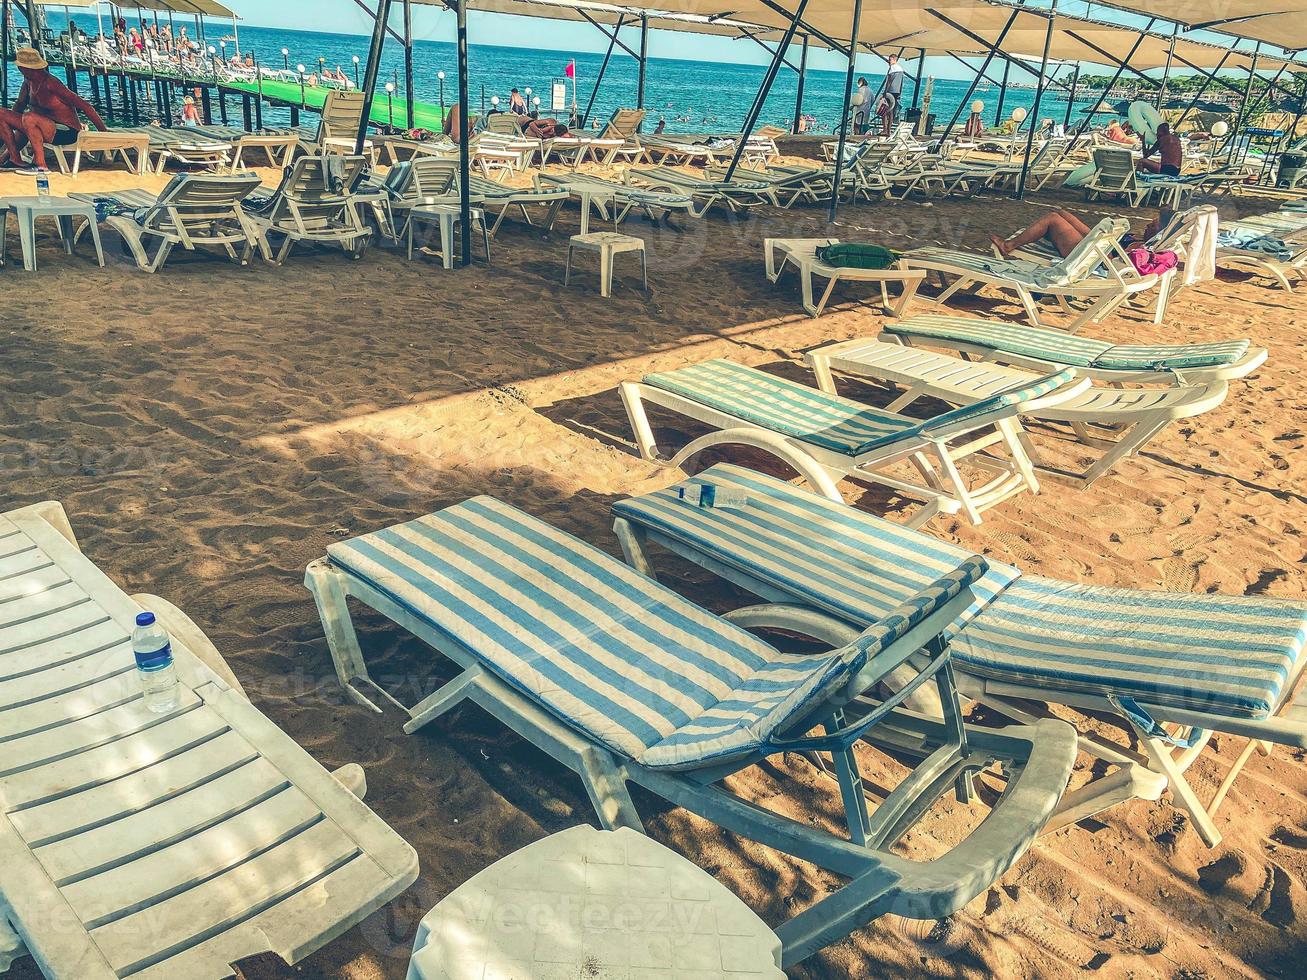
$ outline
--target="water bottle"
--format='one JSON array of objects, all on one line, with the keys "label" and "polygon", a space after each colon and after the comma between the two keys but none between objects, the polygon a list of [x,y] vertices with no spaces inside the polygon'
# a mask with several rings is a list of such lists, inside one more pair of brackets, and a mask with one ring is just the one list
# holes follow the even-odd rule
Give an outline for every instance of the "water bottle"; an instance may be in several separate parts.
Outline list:
[{"label": "water bottle", "polygon": [[50,196],[50,185],[48,173],[41,172],[36,177],[36,190],[38,196],[44,198]]},{"label": "water bottle", "polygon": [[144,612],[137,615],[135,628],[132,633],[131,641],[146,707],[154,713],[167,713],[178,706],[178,684],[171,649],[170,637],[151,612]]}]

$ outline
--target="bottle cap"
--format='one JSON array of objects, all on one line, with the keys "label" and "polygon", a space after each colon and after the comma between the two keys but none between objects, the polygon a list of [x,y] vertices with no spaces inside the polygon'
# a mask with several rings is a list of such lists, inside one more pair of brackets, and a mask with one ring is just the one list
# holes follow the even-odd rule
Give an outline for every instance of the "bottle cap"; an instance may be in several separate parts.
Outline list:
[{"label": "bottle cap", "polygon": [[155,614],[147,611],[139,613],[136,617],[136,625],[141,627],[153,625],[156,620]]}]

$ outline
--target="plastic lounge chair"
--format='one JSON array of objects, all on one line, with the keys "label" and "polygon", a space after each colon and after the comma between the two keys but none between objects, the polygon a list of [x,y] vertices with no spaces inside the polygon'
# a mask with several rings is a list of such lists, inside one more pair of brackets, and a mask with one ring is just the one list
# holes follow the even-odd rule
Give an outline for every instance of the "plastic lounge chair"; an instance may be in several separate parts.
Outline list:
[{"label": "plastic lounge chair", "polygon": [[1000,321],[935,315],[922,315],[883,324],[881,341],[951,349],[967,355],[1046,372],[1070,365],[1085,377],[1117,384],[1195,384],[1244,378],[1267,360],[1267,349],[1254,347],[1245,339],[1190,345],[1115,345],[1100,340]]},{"label": "plastic lounge chair", "polygon": [[1294,245],[1252,228],[1244,228],[1237,222],[1233,227],[1222,229],[1222,239],[1233,244],[1218,244],[1215,258],[1219,266],[1241,270],[1272,279],[1279,287],[1289,292],[1293,290],[1293,280],[1307,280],[1307,245]]},{"label": "plastic lounge chair", "polygon": [[[355,155],[358,135],[366,102],[363,92],[353,90],[347,91],[338,89],[328,92],[320,112],[319,126],[313,138],[301,141],[300,147],[307,156],[319,156],[335,153],[349,155]],[[374,164],[376,160],[375,148],[371,141],[364,141],[363,152]]]},{"label": "plastic lounge chair", "polygon": [[[306,241],[339,245],[350,258],[361,258],[371,233],[362,221],[354,189],[361,181],[367,165],[363,156],[330,155],[301,157],[289,169],[279,186],[269,198],[247,202],[244,206],[246,214],[259,232],[259,246],[265,260],[280,266],[296,242]],[[271,238],[278,234],[283,238],[279,250],[273,253]]]},{"label": "plastic lounge chair", "polygon": [[[415,852],[361,802],[365,783],[356,765],[331,774],[248,701],[232,673],[198,627],[173,606],[153,596],[128,597],[80,551],[61,506],[47,502],[0,515],[0,759],[0,973],[23,944],[45,976],[87,980],[228,977],[232,961],[270,950],[293,964],[403,892],[417,877]],[[143,706],[129,638],[140,601],[169,629],[179,681],[177,708],[157,715]]]},{"label": "plastic lounge chair", "polygon": [[605,220],[611,218],[615,229],[633,210],[640,210],[652,221],[669,221],[673,212],[683,213],[690,217],[701,218],[709,205],[697,203],[690,194],[672,194],[650,189],[643,189],[612,181],[581,174],[559,175],[541,172],[535,175],[536,189],[565,190],[581,204],[581,234],[587,233],[590,212],[593,208]]},{"label": "plastic lounge chair", "polygon": [[711,146],[688,139],[656,135],[641,136],[642,145],[650,158],[656,158],[661,163],[715,165],[724,157],[729,158],[735,148],[730,144]]},{"label": "plastic lounge chair", "polygon": [[[98,199],[108,198],[121,206],[138,209],[135,215],[108,215],[104,223],[122,236],[140,270],[152,273],[163,267],[175,245],[192,252],[199,247],[220,247],[231,260],[243,266],[248,265],[260,236],[240,205],[260,184],[260,179],[252,174],[225,176],[201,174],[179,174],[174,176],[157,197],[146,191],[132,190],[102,194],[76,193],[70,197],[94,203]],[[155,238],[159,242],[153,257],[149,256],[149,244]]]},{"label": "plastic lounge chair", "polygon": [[[909,522],[916,528],[938,513],[963,513],[972,524],[980,524],[982,511],[1024,491],[1039,492],[1039,482],[1021,444],[1018,415],[1057,404],[1079,394],[1090,385],[1070,368],[1040,379],[1036,383],[924,420],[882,410],[725,360],[714,360],[676,370],[647,376],[640,382],[623,382],[619,388],[642,457],[676,467],[705,449],[728,444],[762,449],[796,470],[814,489],[834,500],[843,500],[836,483],[843,478],[880,484],[927,503]],[[646,402],[712,426],[715,430],[694,440],[669,459],[660,456],[644,406]],[[986,483],[970,488],[957,467],[961,460],[990,477]],[[885,471],[898,462],[912,465],[923,479],[920,483]],[[1006,458],[985,451],[1002,446]]]},{"label": "plastic lounge chair", "polygon": [[773,182],[765,180],[754,180],[748,171],[740,171],[729,181],[708,176],[699,177],[671,167],[660,166],[634,167],[624,173],[627,183],[675,194],[689,194],[703,203],[705,207],[720,203],[735,212],[762,204],[779,204]]},{"label": "plastic lounge chair", "polygon": [[[844,280],[878,283],[883,309],[892,316],[900,317],[910,304],[925,273],[919,270],[909,271],[894,267],[886,269],[869,269],[831,265],[819,258],[818,248],[839,243],[839,239],[794,239],[766,238],[764,242],[765,274],[771,283],[779,282],[787,267],[793,266],[800,278],[803,308],[814,318],[820,316],[837,282]],[[813,277],[825,278],[828,284],[819,299],[814,300]],[[888,294],[887,283],[898,282],[902,288],[898,300],[891,304]]]},{"label": "plastic lounge chair", "polygon": [[[542,236],[547,236],[552,230],[563,205],[571,198],[569,192],[562,189],[555,190],[506,186],[482,178],[474,174],[470,176],[469,188],[472,195],[477,198],[488,214],[494,214],[494,219],[489,228],[489,234],[492,238],[514,208],[520,213],[523,223],[538,230]],[[538,223],[532,220],[528,207],[542,207],[546,209],[542,220]]]},{"label": "plastic lounge chair", "polygon": [[[1071,473],[1046,467],[1023,426],[1021,436],[1027,455],[1041,473],[1061,477],[1082,490],[1124,460],[1134,456],[1173,422],[1202,414],[1222,404],[1229,390],[1227,381],[1212,381],[1201,384],[1146,388],[1090,387],[1074,398],[1023,417],[1068,426],[1079,441],[1103,452],[1085,472]],[[891,382],[907,390],[886,407],[899,412],[921,397],[932,397],[954,405],[965,405],[1038,381],[1038,375],[1023,369],[985,362],[967,362],[936,352],[874,340],[852,340],[822,347],[805,354],[822,391],[836,394],[835,373]]]},{"label": "plastic lounge chair", "polygon": [[[791,208],[796,202],[817,203],[829,200],[831,180],[820,175],[820,171],[808,168],[792,171],[747,168],[743,166],[736,169],[736,176],[751,185],[767,186],[769,202],[781,208]],[[728,167],[710,164],[704,167],[704,177],[711,181],[725,181]]]},{"label": "plastic lounge chair", "polygon": [[1147,188],[1140,186],[1138,173],[1135,167],[1135,158],[1130,150],[1101,147],[1093,150],[1094,174],[1083,187],[1085,200],[1090,201],[1106,196],[1121,196],[1131,207],[1138,207],[1148,192]]},{"label": "plastic lounge chair", "polygon": [[[1133,798],[1156,800],[1167,787],[1211,847],[1221,840],[1212,816],[1254,750],[1276,743],[1300,749],[1307,745],[1307,705],[1292,695],[1304,665],[1307,604],[1286,600],[1099,587],[1025,575],[1015,567],[990,562],[990,574],[973,587],[979,599],[950,629],[950,645],[962,693],[1023,724],[1048,714],[1034,703],[1054,703],[1115,716],[1139,739],[1141,752],[1092,736],[1081,737],[1079,748],[1100,761],[1090,782],[1065,795],[1049,831]],[[946,543],[738,466],[717,465],[687,482],[746,494],[744,506],[705,508],[684,503],[679,486],[615,504],[618,538],[632,565],[653,576],[644,541],[652,541],[727,578],[772,605],[730,613],[730,619],[748,627],[764,623],[835,643],[856,635],[968,553]],[[1250,740],[1209,803],[1201,803],[1183,775],[1214,732]]]},{"label": "plastic lounge chair", "polygon": [[[603,829],[644,831],[626,784],[634,783],[731,831],[847,876],[850,883],[778,928],[788,966],[885,912],[930,919],[946,915],[991,885],[1019,856],[1055,806],[1069,772],[1074,734],[1061,723],[995,732],[963,726],[955,713],[933,723],[896,710],[905,693],[852,710],[855,697],[920,650],[921,662],[905,692],[932,681],[946,710],[957,703],[937,632],[974,601],[970,588],[987,571],[982,559],[962,561],[865,634],[829,653],[789,655],[694,605],[605,553],[492,498],[478,497],[420,519],[334,545],[306,571],[342,682],[355,698],[370,704],[360,688],[371,684],[345,600],[350,596],[386,615],[459,666],[461,674],[410,709],[409,733],[466,701],[474,702],[581,777]],[[845,807],[850,836],[846,840],[744,800],[719,783],[723,778],[783,751],[831,751]],[[970,776],[1003,755],[1016,759],[1006,795],[966,841],[932,862],[915,864],[888,851],[940,795],[952,790],[969,799]],[[852,747],[861,738],[875,745],[884,731],[892,744],[903,738],[926,759],[869,814]]]},{"label": "plastic lounge chair", "polygon": [[645,109],[616,109],[600,135],[600,139],[619,140],[623,142],[609,151],[603,160],[604,164],[611,164],[620,159],[629,163],[638,163],[648,160],[648,155],[641,142],[639,131],[646,114]]},{"label": "plastic lounge chair", "polygon": [[[912,250],[902,257],[904,267],[928,270],[945,286],[938,296],[929,298],[935,305],[943,305],[958,292],[989,287],[1016,294],[1031,324],[1038,327],[1055,326],[1072,334],[1088,323],[1097,323],[1138,294],[1159,285],[1158,275],[1140,275],[1120,247],[1120,239],[1130,227],[1127,221],[1109,218],[1099,222],[1067,257],[1049,265],[1018,259],[997,259],[975,253],[934,247]],[[1038,303],[1041,298],[1055,300],[1062,311],[1073,318],[1065,324],[1050,324],[1041,316]],[[1071,301],[1080,301],[1083,308],[1076,310]]]}]

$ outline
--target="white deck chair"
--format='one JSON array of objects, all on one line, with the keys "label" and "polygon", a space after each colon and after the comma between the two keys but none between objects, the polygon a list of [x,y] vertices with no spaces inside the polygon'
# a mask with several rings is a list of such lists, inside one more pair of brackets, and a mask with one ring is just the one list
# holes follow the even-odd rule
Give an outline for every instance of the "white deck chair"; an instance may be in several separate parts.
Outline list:
[{"label": "white deck chair", "polygon": [[[1101,321],[1135,296],[1160,284],[1158,275],[1139,275],[1119,244],[1130,225],[1125,220],[1108,218],[1098,223],[1067,257],[1049,265],[1018,259],[997,259],[971,252],[932,247],[913,250],[903,255],[903,267],[927,270],[935,275],[944,287],[938,296],[926,298],[934,304],[943,305],[959,291],[975,291],[987,287],[1016,294],[1032,326],[1055,327],[1074,333],[1087,324]],[[1048,323],[1039,310],[1040,298],[1053,300],[1072,319],[1064,324]]]},{"label": "white deck chair", "polygon": [[[1041,473],[1060,478],[1083,490],[1124,460],[1134,456],[1173,422],[1206,413],[1223,403],[1228,392],[1228,382],[1214,381],[1194,385],[1128,388],[1092,386],[1073,398],[1022,417],[1068,426],[1080,442],[1103,452],[1085,472],[1073,473],[1046,467],[1031,440],[1029,429],[1023,426],[1021,437],[1027,454]],[[922,397],[932,397],[954,405],[968,405],[1000,393],[1034,384],[1040,375],[1021,369],[987,362],[967,362],[940,353],[874,340],[852,340],[822,347],[805,354],[822,391],[836,394],[835,374],[890,382],[906,390],[886,408],[899,412]]]},{"label": "white deck chair", "polygon": [[[883,485],[926,503],[909,524],[919,527],[938,513],[963,513],[972,524],[980,524],[982,511],[1024,491],[1039,492],[1039,481],[1021,443],[1018,415],[1051,406],[1079,395],[1090,383],[1069,369],[1038,379],[1035,383],[923,421],[830,394],[730,361],[712,360],[686,368],[646,376],[642,382],[622,382],[620,390],[640,453],[645,459],[677,467],[704,449],[725,445],[746,446],[765,451],[796,470],[813,488],[835,500],[843,500],[837,484],[843,478]],[[645,407],[645,402],[712,426],[714,431],[695,439],[669,459],[660,455]],[[983,473],[987,482],[971,487],[958,468],[959,461]],[[897,463],[916,468],[922,482],[886,472]],[[1006,456],[989,453],[1000,448]]]},{"label": "white deck chair", "polygon": [[[765,273],[769,282],[778,283],[787,268],[793,266],[800,279],[803,307],[814,318],[820,316],[836,285],[841,280],[877,283],[884,310],[889,316],[900,317],[906,311],[926,273],[920,270],[906,270],[895,267],[884,269],[869,269],[829,265],[818,256],[818,249],[839,243],[839,239],[794,239],[766,238],[763,242]],[[827,284],[820,297],[814,299],[814,278],[825,278]],[[888,283],[898,283],[901,288],[899,298],[891,304],[888,291]]]},{"label": "white deck chair", "polygon": [[[279,266],[296,243],[304,241],[339,245],[350,258],[361,258],[371,232],[363,222],[353,191],[368,163],[363,156],[318,157],[308,156],[297,159],[270,198],[245,206],[246,215],[258,230],[260,250],[266,260]],[[282,236],[281,248],[274,253],[271,240],[274,235]]]},{"label": "white deck chair", "polygon": [[[306,570],[342,685],[363,704],[379,694],[408,714],[407,733],[470,701],[580,777],[603,829],[643,832],[642,819],[627,784],[635,784],[735,834],[852,879],[776,928],[786,968],[886,912],[928,920],[951,914],[993,884],[1020,856],[1058,803],[1074,757],[1074,732],[1062,722],[996,731],[962,724],[939,631],[975,600],[972,589],[988,567],[974,557],[945,572],[865,635],[830,652],[790,655],[713,615],[611,556],[499,501],[481,496],[397,526],[334,544]],[[783,752],[829,752],[849,832],[837,834],[735,794],[727,777]],[[350,597],[377,610],[459,667],[459,674],[416,705],[404,706],[371,680],[347,603]],[[916,862],[894,845],[948,792],[969,803],[974,797],[972,774],[1001,764],[1006,791],[963,841],[929,862]],[[910,771],[874,809],[868,806],[853,745],[857,742],[908,750]],[[903,690],[874,704],[857,698],[910,657],[918,660]],[[924,719],[898,708],[930,682],[938,694],[943,720]],[[679,976],[747,977],[738,956],[725,972],[720,962]],[[523,963],[494,973],[524,977],[573,976]],[[809,809],[812,787],[781,786],[787,803]],[[713,931],[732,930],[726,918],[710,918]],[[614,977],[600,962],[596,976]]]},{"label": "white deck chair", "polygon": [[608,151],[602,162],[607,165],[621,160],[625,162],[635,164],[647,161],[649,157],[641,141],[640,129],[646,114],[645,109],[616,109],[600,135],[602,139],[616,140],[621,139],[622,143]]},{"label": "white deck chair", "polygon": [[[1306,660],[1307,602],[1248,596],[1169,593],[1055,581],[991,561],[989,575],[973,587],[979,599],[950,629],[950,646],[961,692],[1020,724],[1050,717],[1044,702],[1115,716],[1138,739],[1138,750],[1094,736],[1081,736],[1080,749],[1098,761],[1090,781],[1065,795],[1048,832],[1134,798],[1157,800],[1167,787],[1209,847],[1221,841],[1214,814],[1252,754],[1276,744],[1307,749],[1307,696],[1294,693]],[[655,573],[644,544],[654,542],[730,580],[767,603],[727,614],[732,621],[750,628],[775,627],[839,644],[880,620],[904,598],[968,553],[957,547],[741,467],[718,464],[686,482],[746,496],[745,507],[700,507],[680,499],[686,483],[614,505],[617,535],[632,566],[651,576]],[[1183,775],[1214,733],[1249,740],[1209,802],[1203,803]]]},{"label": "white deck chair", "polygon": [[710,175],[698,176],[669,166],[653,165],[629,168],[623,177],[628,184],[676,194],[689,194],[707,206],[722,205],[734,213],[764,204],[779,205],[775,183],[766,179],[755,180],[749,170],[738,170],[730,181]]},{"label": "white deck chair", "polygon": [[934,315],[922,315],[883,324],[881,340],[895,343],[949,349],[967,356],[1047,372],[1063,367],[1075,367],[1082,376],[1115,384],[1174,385],[1202,384],[1244,378],[1264,363],[1268,352],[1243,339],[1190,345],[1115,345],[1101,340],[1001,321]]},{"label": "white deck chair", "polygon": [[[358,91],[337,89],[328,92],[320,113],[320,120],[315,139],[301,141],[298,148],[311,157],[334,153],[349,155],[354,154],[365,105],[364,93]],[[363,154],[376,164],[376,150],[371,140],[364,140]]]},{"label": "white deck chair", "polygon": [[1240,270],[1269,278],[1285,291],[1293,292],[1293,280],[1307,281],[1307,244],[1292,244],[1268,234],[1261,234],[1259,229],[1243,229],[1240,222],[1235,222],[1233,228],[1221,230],[1225,235],[1233,234],[1236,245],[1217,245],[1216,258],[1218,266]]},{"label": "white deck chair", "polygon": [[[157,196],[140,189],[97,194],[80,192],[69,195],[75,199],[93,202],[106,197],[121,206],[138,209],[135,215],[109,215],[104,223],[120,234],[140,269],[152,273],[162,267],[176,245],[192,252],[200,247],[220,247],[232,261],[242,266],[248,265],[254,249],[258,247],[259,235],[253,223],[244,214],[240,204],[261,184],[259,178],[252,174],[225,176],[206,174],[177,174]],[[152,258],[149,254],[149,246],[157,238],[157,248]]]},{"label": "white deck chair", "polygon": [[1085,199],[1091,201],[1106,196],[1121,196],[1131,207],[1137,207],[1148,193],[1148,188],[1140,186],[1138,174],[1135,167],[1135,158],[1130,150],[1100,147],[1093,150],[1093,158],[1096,169],[1092,177],[1083,187]]},{"label": "white deck chair", "polygon": [[[361,802],[365,780],[357,765],[331,774],[250,703],[217,650],[185,614],[153,595],[130,598],[80,551],[61,505],[46,502],[0,515],[0,759],[0,973],[23,946],[46,976],[94,980],[227,977],[235,960],[270,950],[293,964],[405,891],[418,874],[416,853]],[[129,634],[144,604],[168,629],[180,682],[177,708],[158,715],[143,707]]]}]

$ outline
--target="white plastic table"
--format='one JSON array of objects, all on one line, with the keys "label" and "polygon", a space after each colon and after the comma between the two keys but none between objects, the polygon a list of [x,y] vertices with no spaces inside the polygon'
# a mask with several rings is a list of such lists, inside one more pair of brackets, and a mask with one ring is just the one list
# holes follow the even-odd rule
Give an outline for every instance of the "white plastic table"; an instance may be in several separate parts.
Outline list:
[{"label": "white plastic table", "polygon": [[484,869],[447,896],[420,922],[407,980],[483,980],[487,978],[616,977],[754,980],[783,980],[780,940],[748,907],[715,878],[648,837],[626,828],[611,832],[580,825],[538,841]]},{"label": "white plastic table", "polygon": [[[643,288],[648,291],[646,250],[644,239],[615,232],[597,232],[574,235],[570,238],[565,268],[564,285],[569,285],[573,251],[577,249],[594,251],[599,253],[601,297],[610,297],[611,291],[614,258],[618,254],[631,251],[639,252]],[[583,214],[588,213],[588,206],[583,204]]]},{"label": "white plastic table", "polygon": [[[30,272],[36,272],[35,233],[35,221],[37,217],[55,217],[66,254],[73,255],[74,233],[71,217],[86,217],[95,247],[99,266],[104,267],[104,259],[94,205],[88,202],[53,196],[0,197],[0,218],[4,217],[4,210],[12,210],[16,217],[19,229],[24,269]],[[0,220],[0,264],[4,263],[7,252],[7,221]]]},{"label": "white plastic table", "polygon": [[[419,224],[438,224],[441,246],[441,256],[443,267],[450,270],[453,266],[454,240],[454,228],[461,218],[460,206],[452,204],[430,204],[412,208],[409,213],[407,228],[407,247],[409,260],[413,258],[415,239],[415,226]],[[471,221],[480,231],[486,256],[486,262],[490,261],[489,237],[483,210],[478,207],[471,207]]]}]

